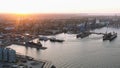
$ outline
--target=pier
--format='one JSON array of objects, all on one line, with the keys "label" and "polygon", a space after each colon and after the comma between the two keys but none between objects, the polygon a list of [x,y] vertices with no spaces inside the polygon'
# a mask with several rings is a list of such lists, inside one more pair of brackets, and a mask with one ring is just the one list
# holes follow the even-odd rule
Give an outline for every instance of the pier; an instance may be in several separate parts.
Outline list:
[{"label": "pier", "polygon": [[101,33],[93,32],[88,32],[91,34],[103,35],[105,35],[105,33]]},{"label": "pier", "polygon": [[79,38],[84,38],[90,35],[91,34],[104,35],[106,34],[104,33],[99,33],[95,32],[85,31],[86,32],[82,32],[76,35],[77,38],[81,37]]}]

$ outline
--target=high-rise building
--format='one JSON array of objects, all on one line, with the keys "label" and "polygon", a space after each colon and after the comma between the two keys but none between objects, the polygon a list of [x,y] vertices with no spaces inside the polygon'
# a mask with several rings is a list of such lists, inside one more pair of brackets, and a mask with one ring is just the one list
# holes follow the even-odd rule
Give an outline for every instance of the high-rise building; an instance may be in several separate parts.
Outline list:
[{"label": "high-rise building", "polygon": [[16,60],[16,51],[12,49],[10,49],[9,52],[9,62],[15,62]]},{"label": "high-rise building", "polygon": [[9,49],[8,48],[4,48],[3,51],[3,61],[7,62],[8,60],[8,55]]},{"label": "high-rise building", "polygon": [[3,57],[3,49],[4,48],[0,47],[0,61],[2,61]]},{"label": "high-rise building", "polygon": [[7,62],[16,62],[16,51],[12,49],[8,48],[0,48],[0,61]]}]

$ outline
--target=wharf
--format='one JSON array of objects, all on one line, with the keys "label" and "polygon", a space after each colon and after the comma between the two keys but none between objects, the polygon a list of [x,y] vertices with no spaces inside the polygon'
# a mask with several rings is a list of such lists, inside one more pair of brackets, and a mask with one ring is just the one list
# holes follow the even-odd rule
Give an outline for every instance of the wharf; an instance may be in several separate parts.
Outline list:
[{"label": "wharf", "polygon": [[36,35],[29,35],[15,34],[11,35],[13,34],[9,35],[6,35],[10,37],[8,38],[2,39],[5,40],[7,39],[8,42],[2,44],[4,48],[5,47],[8,46],[12,44],[15,44],[23,46],[35,48],[40,49],[47,49],[47,47],[42,47],[42,45],[39,41],[39,43],[35,43],[31,44],[33,43],[29,44],[24,43],[27,42],[29,42],[34,40],[35,39],[39,37]]},{"label": "wharf", "polygon": [[88,32],[91,34],[103,35],[105,35],[105,33],[101,33],[93,32]]},{"label": "wharf", "polygon": [[77,38],[81,37],[79,38],[84,38],[90,35],[91,34],[104,35],[106,34],[104,33],[100,33],[87,31],[86,32],[82,32],[76,35]]}]

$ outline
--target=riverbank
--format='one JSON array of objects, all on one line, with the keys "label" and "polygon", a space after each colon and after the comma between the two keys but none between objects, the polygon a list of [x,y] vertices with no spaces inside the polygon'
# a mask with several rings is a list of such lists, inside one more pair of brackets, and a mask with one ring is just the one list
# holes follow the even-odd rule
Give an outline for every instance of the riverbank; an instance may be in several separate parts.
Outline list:
[{"label": "riverbank", "polygon": [[26,67],[27,68],[52,68],[52,66],[54,66],[51,62],[44,60],[37,60],[31,57],[23,55],[17,55],[17,60],[19,62],[15,65],[22,65]]},{"label": "riverbank", "polygon": [[[43,50],[38,50],[34,48],[26,48],[22,46],[13,45],[10,47],[14,49],[18,52],[24,55],[27,55],[38,59],[42,59],[50,61],[58,68],[90,68],[98,68],[96,67],[103,68],[119,68],[120,56],[120,47],[119,43],[120,39],[120,29],[117,29],[104,27],[104,28],[94,30],[93,32],[102,33],[108,32],[112,32],[114,31],[118,33],[118,37],[113,41],[112,42],[106,41],[103,42],[103,35],[100,35],[92,34],[87,37],[82,39],[78,38],[76,38],[76,34],[64,34],[64,33],[56,35],[54,37],[63,39],[66,41],[63,43],[53,43],[49,41],[43,42],[45,41],[40,42],[49,49]],[[53,35],[51,36],[46,36],[49,37],[53,37]]]},{"label": "riverbank", "polygon": [[0,68],[50,68],[54,67],[55,68],[55,67],[51,62],[44,60],[38,60],[31,57],[30,56],[22,55],[21,54],[16,52],[15,50],[8,47],[8,48],[1,47],[0,50],[0,55],[1,53],[0,60]]}]

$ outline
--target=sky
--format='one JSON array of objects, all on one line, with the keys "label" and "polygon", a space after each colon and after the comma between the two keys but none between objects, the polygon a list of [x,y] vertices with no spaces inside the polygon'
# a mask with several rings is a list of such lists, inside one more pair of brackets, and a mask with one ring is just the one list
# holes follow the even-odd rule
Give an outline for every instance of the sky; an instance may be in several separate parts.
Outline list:
[{"label": "sky", "polygon": [[0,13],[120,13],[120,0],[0,0]]}]

